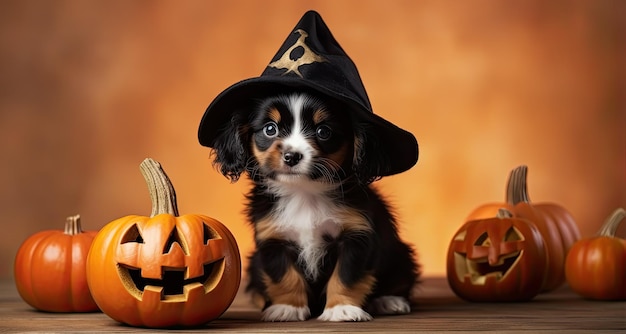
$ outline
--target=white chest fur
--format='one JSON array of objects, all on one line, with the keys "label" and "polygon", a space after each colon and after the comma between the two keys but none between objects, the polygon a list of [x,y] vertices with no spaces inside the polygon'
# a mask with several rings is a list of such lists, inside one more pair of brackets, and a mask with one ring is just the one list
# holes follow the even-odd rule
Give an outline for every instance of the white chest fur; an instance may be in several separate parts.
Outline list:
[{"label": "white chest fur", "polygon": [[305,269],[305,274],[310,278],[315,279],[319,273],[319,263],[325,254],[324,242],[324,235],[336,237],[343,231],[339,217],[340,208],[326,195],[322,192],[314,191],[302,186],[292,188],[288,191],[282,186],[282,195],[278,201],[274,215],[274,222],[278,230],[286,239],[295,243],[300,247],[299,261]]}]

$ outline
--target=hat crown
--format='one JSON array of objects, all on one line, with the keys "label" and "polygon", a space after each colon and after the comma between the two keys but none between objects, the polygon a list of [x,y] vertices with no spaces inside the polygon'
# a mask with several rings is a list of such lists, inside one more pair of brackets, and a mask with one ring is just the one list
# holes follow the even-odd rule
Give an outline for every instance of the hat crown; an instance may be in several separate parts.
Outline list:
[{"label": "hat crown", "polygon": [[342,97],[358,104],[365,109],[372,112],[370,102],[356,66],[334,37],[326,24],[318,13],[314,11],[307,11],[293,29],[261,75],[261,77],[276,76],[291,77],[314,82],[331,90]]}]

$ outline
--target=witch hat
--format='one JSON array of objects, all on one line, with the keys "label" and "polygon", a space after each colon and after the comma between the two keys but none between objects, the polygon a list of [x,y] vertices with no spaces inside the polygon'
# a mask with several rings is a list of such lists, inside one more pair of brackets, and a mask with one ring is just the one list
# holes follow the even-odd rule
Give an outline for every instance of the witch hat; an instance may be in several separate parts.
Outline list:
[{"label": "witch hat", "polygon": [[213,147],[215,138],[219,130],[225,128],[234,112],[244,110],[252,111],[261,98],[282,93],[297,91],[315,91],[318,95],[337,100],[347,106],[355,119],[360,123],[368,124],[368,131],[373,131],[378,141],[380,149],[386,152],[390,162],[388,170],[379,171],[381,177],[409,170],[418,161],[418,143],[413,135],[382,118],[374,114],[367,94],[355,65],[337,42],[318,13],[314,11],[308,11],[303,16],[260,76],[241,81],[227,88],[214,99],[206,110],[200,123],[198,136],[201,146]]}]

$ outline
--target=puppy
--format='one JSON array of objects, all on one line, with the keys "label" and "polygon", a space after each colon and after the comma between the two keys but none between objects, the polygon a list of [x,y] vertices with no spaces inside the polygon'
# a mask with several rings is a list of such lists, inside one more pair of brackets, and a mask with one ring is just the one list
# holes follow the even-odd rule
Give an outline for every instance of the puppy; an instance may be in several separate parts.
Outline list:
[{"label": "puppy", "polygon": [[410,312],[409,294],[419,275],[419,268],[413,257],[413,250],[399,239],[394,216],[386,202],[370,184],[381,176],[377,175],[388,162],[377,148],[376,136],[364,125],[351,118],[346,106],[316,97],[310,92],[301,91],[266,98],[258,103],[255,109],[236,112],[226,127],[220,130],[214,145],[214,162],[223,174],[234,182],[246,171],[254,185],[247,197],[247,215],[254,228],[256,248],[250,258],[248,291],[262,298],[265,305],[261,318],[266,321],[301,321],[313,317],[326,321],[367,321],[372,319],[371,314],[402,314]]}]

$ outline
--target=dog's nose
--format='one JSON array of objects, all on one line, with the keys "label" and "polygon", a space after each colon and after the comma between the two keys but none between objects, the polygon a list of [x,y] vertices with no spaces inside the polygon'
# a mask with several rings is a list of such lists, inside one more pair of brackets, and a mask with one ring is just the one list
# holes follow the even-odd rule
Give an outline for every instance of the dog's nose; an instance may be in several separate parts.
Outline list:
[{"label": "dog's nose", "polygon": [[288,166],[292,167],[296,165],[302,158],[302,154],[298,152],[294,152],[288,151],[290,152],[285,152],[283,155],[283,160]]}]

